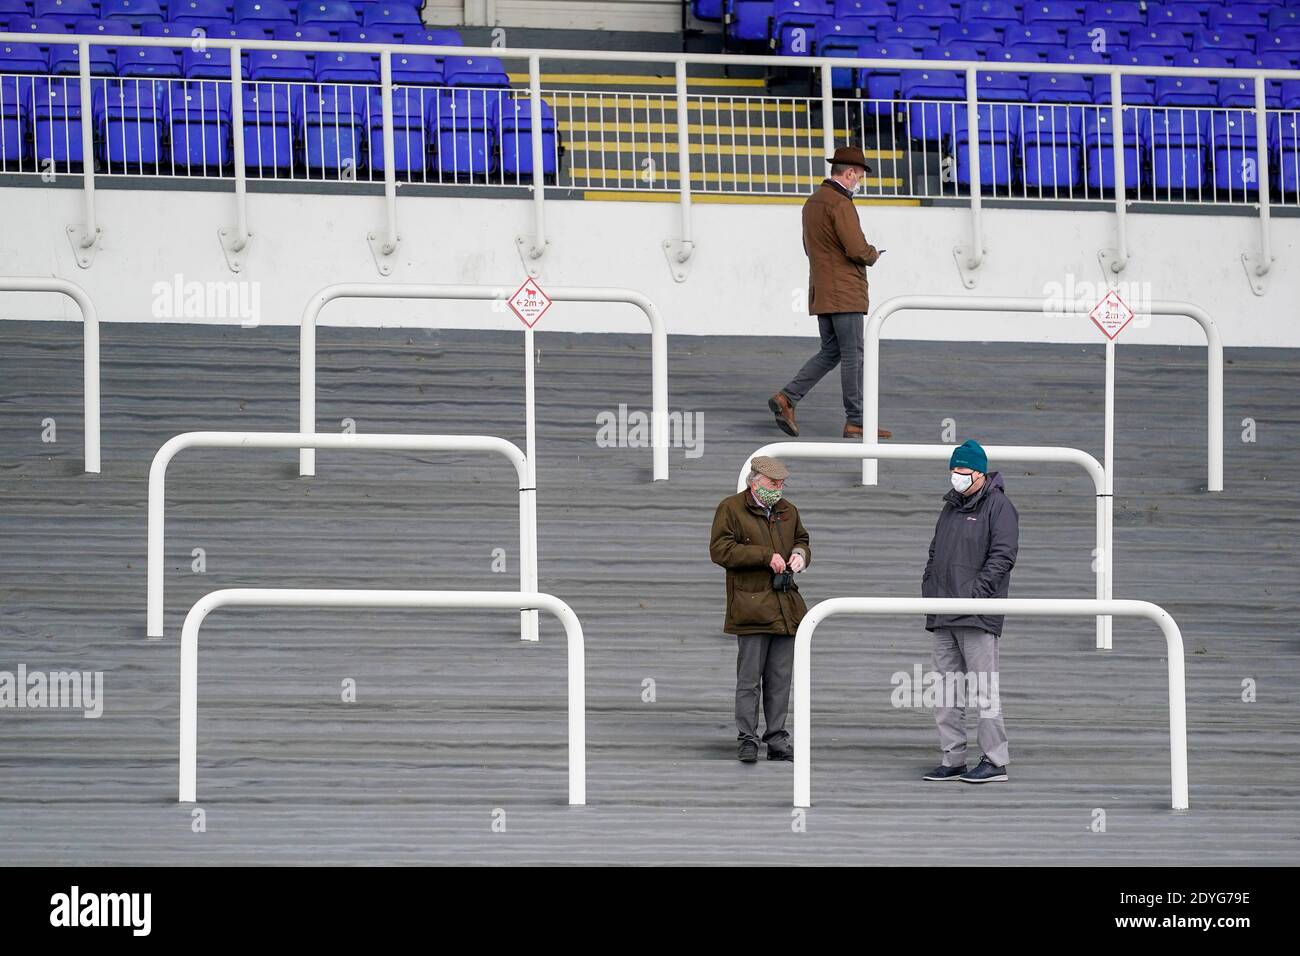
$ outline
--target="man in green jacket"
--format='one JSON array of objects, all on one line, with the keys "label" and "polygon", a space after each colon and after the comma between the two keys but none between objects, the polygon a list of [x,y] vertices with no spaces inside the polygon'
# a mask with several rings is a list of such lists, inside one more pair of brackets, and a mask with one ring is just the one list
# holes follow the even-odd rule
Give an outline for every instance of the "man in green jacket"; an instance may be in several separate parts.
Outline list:
[{"label": "man in green jacket", "polygon": [[710,537],[710,559],[726,569],[726,611],[723,631],[737,636],[738,649],[735,711],[738,733],[738,760],[753,764],[757,759],[760,691],[766,723],[765,743],[769,760],[793,760],[793,752],[789,734],[785,729],[792,675],[795,633],[807,609],[792,578],[809,566],[811,555],[808,534],[794,505],[782,496],[789,471],[783,463],[769,456],[754,457],[745,490],[724,499],[716,510]]}]

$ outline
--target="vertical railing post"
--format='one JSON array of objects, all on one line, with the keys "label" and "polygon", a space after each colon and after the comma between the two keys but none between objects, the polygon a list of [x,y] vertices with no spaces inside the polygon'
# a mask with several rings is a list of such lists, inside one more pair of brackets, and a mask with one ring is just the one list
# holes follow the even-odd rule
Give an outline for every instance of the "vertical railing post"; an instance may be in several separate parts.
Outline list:
[{"label": "vertical railing post", "polygon": [[[834,101],[833,95],[832,68],[829,63],[823,63],[820,68],[820,88],[822,107],[823,145],[824,154],[826,158],[833,156],[835,148]],[[814,170],[822,167],[815,165]],[[814,181],[820,178],[814,175]]]},{"label": "vertical railing post", "polygon": [[[1112,272],[1119,273],[1126,268],[1129,256],[1127,243],[1126,220],[1127,205],[1124,154],[1124,142],[1122,88],[1122,74],[1113,67],[1110,76],[1111,92],[1112,154],[1115,201],[1116,231],[1116,251],[1109,264]],[[1101,156],[1100,143],[1097,155]]]},{"label": "vertical railing post", "polygon": [[[967,67],[966,72],[966,105],[968,162],[970,173],[970,211],[971,237],[969,249],[957,247],[955,255],[964,286],[972,289],[976,283],[974,274],[982,265],[984,253],[982,223],[982,178],[980,164],[980,133],[978,119],[978,71],[976,67]],[[992,137],[992,121],[989,132]]]},{"label": "vertical railing post", "polygon": [[81,103],[80,129],[82,149],[84,212],[84,224],[80,227],[73,225],[67,228],[78,264],[82,268],[88,268],[93,261],[93,251],[98,241],[101,231],[96,219],[95,196],[95,161],[93,149],[93,120],[90,42],[83,39],[78,42],[79,58],[79,83]]},{"label": "vertical railing post", "polygon": [[675,65],[676,87],[676,116],[677,156],[679,171],[679,196],[681,227],[680,241],[665,240],[664,247],[674,279],[679,282],[684,281],[688,275],[685,265],[691,258],[694,248],[692,214],[690,146],[687,71],[685,59],[678,59]]},{"label": "vertical railing post", "polygon": [[1267,137],[1267,110],[1266,81],[1262,73],[1254,77],[1256,152],[1256,173],[1258,189],[1260,239],[1259,259],[1252,262],[1253,257],[1246,253],[1243,258],[1249,280],[1255,293],[1262,296],[1266,289],[1264,279],[1270,272],[1274,257],[1271,250],[1270,221],[1271,211]]},{"label": "vertical railing post", "polygon": [[391,50],[385,47],[380,54],[382,130],[383,161],[384,165],[385,227],[382,235],[371,232],[367,237],[380,274],[386,276],[392,274],[394,257],[399,243],[396,220],[396,190]]},{"label": "vertical railing post", "polygon": [[535,54],[529,57],[531,152],[533,168],[533,194],[535,221],[535,231],[529,257],[535,260],[541,258],[545,252],[547,244],[545,225],[545,192],[542,141],[542,106],[540,72],[540,57]]},{"label": "vertical railing post", "polygon": [[244,122],[242,96],[242,50],[236,43],[229,51],[230,60],[232,140],[235,186],[236,212],[236,225],[234,230],[224,229],[219,230],[219,238],[231,270],[237,272],[242,270],[244,258],[241,254],[246,250],[249,237],[248,228],[245,153]]}]

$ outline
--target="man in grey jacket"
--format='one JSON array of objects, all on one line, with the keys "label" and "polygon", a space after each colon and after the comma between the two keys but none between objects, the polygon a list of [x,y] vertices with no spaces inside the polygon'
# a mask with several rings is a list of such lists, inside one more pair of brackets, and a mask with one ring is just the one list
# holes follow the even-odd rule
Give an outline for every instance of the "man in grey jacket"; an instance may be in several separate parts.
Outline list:
[{"label": "man in grey jacket", "polygon": [[[1002,616],[961,615],[928,615],[925,628],[933,634],[933,668],[944,680],[944,699],[935,712],[943,763],[923,778],[936,781],[959,780],[972,784],[1008,780],[1009,750],[998,694],[999,642],[1004,620]],[[950,458],[951,488],[944,497],[944,506],[938,519],[922,579],[922,596],[938,598],[1006,598],[1018,550],[1018,512],[1006,496],[999,472],[989,473],[986,453],[979,443],[970,439],[955,449]],[[977,740],[984,755],[974,770],[967,770],[965,712],[973,691],[978,698]]]}]

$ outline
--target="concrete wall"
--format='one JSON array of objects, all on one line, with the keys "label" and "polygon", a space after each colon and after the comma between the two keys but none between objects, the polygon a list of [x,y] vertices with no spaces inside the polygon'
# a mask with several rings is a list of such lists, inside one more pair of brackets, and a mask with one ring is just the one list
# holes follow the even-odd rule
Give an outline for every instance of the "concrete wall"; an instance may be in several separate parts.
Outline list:
[{"label": "concrete wall", "polygon": [[[686,283],[672,281],[661,243],[680,234],[678,207],[670,203],[556,201],[546,204],[550,244],[540,284],[631,286],[657,301],[673,333],[815,335],[817,321],[805,313],[806,262],[799,237],[799,205],[697,205],[694,210],[697,251]],[[91,269],[76,266],[64,227],[83,221],[79,190],[34,187],[0,188],[0,274],[65,276],[86,286],[106,322],[185,318],[166,314],[172,284],[231,282],[216,234],[235,217],[230,193],[103,189],[97,195],[104,240]],[[1129,215],[1132,262],[1124,277],[1127,298],[1180,299],[1199,303],[1215,316],[1227,345],[1300,346],[1296,304],[1300,283],[1300,220],[1274,220],[1272,236],[1277,260],[1267,296],[1251,293],[1239,257],[1258,246],[1258,223],[1253,217]],[[384,202],[377,196],[255,194],[248,199],[253,240],[244,279],[257,291],[258,322],[295,325],[310,294],[331,282],[380,280],[365,235],[383,226]],[[532,203],[524,199],[399,197],[400,260],[390,282],[492,283],[508,297],[525,277],[514,237],[532,231]],[[972,295],[1060,296],[1093,304],[1104,292],[1096,251],[1113,243],[1114,218],[1104,210],[1078,212],[986,209],[987,263]],[[865,206],[859,211],[869,239],[889,251],[871,272],[873,304],[903,293],[963,294],[952,247],[969,241],[969,213],[965,209]],[[1100,342],[1100,334],[1088,320],[904,314],[890,321],[887,338]],[[519,328],[514,316],[489,304],[352,303],[330,305],[321,319],[326,324],[397,324]],[[641,331],[643,321],[632,307],[566,304],[552,308],[538,329],[574,331]],[[76,313],[56,297],[0,294],[0,317],[71,318]],[[1190,321],[1168,319],[1125,331],[1120,342],[1194,344],[1203,339]],[[244,314],[219,308],[190,320],[237,324]]]}]

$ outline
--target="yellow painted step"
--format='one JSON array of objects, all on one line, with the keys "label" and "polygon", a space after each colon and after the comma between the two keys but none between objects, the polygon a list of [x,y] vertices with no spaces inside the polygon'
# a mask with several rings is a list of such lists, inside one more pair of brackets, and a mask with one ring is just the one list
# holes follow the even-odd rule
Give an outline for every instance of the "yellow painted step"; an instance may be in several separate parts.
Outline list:
[{"label": "yellow painted step", "polygon": [[[713,194],[693,193],[690,200],[695,204],[802,205],[808,197],[776,194]],[[678,195],[670,192],[651,192],[608,190],[584,190],[583,195],[584,200],[674,203],[680,202]],[[920,199],[859,198],[854,201],[857,206],[920,206]]]},{"label": "yellow painted step", "polygon": [[[693,171],[690,176],[692,182],[767,185],[787,185],[811,187],[819,184],[824,177],[807,175],[754,172],[750,174],[737,172]],[[645,172],[635,169],[621,170],[574,168],[569,171],[570,177],[575,180],[599,181],[603,184],[609,181],[644,181]],[[902,184],[901,178],[887,177],[868,177],[863,180],[867,188],[899,188]],[[657,170],[654,178],[679,182],[680,175],[678,170]]]},{"label": "yellow painted step", "polygon": [[[542,73],[540,79],[543,84],[664,86],[675,87],[676,81],[675,76],[656,76],[636,74],[614,74],[610,73],[592,74]],[[759,77],[734,78],[720,77],[688,77],[688,88],[707,88],[726,87],[763,89],[766,81]],[[507,73],[511,83],[527,85],[530,81],[529,73]]]},{"label": "yellow painted step", "polygon": [[[693,155],[702,155],[733,157],[787,156],[792,157],[821,156],[824,151],[820,146],[767,146],[760,142],[747,147],[743,140],[732,145],[728,138],[720,143],[691,143],[688,151]],[[676,154],[676,140],[661,140],[648,143],[644,142],[628,143],[611,141],[603,143],[598,140],[565,141],[565,146],[570,156],[583,152],[608,153],[615,152],[659,155],[663,153]],[[867,160],[900,161],[904,155],[903,150],[884,150],[875,149],[864,151]]]},{"label": "yellow painted step", "polygon": [[[615,109],[666,109],[676,111],[675,94],[669,93],[652,98],[636,93],[618,94],[604,93],[580,94],[549,93],[544,90],[544,98],[553,108],[566,107],[573,109]],[[722,93],[706,99],[688,99],[687,106],[691,112],[720,110],[730,112],[754,112],[807,113],[808,103],[742,97],[733,99]]]},{"label": "yellow painted step", "polygon": [[[820,128],[801,127],[783,123],[778,127],[775,123],[765,126],[736,126],[690,123],[688,127],[688,134],[715,136],[724,136],[729,140],[732,135],[738,137],[797,137],[820,139],[823,134]],[[627,133],[644,135],[650,133],[677,134],[677,123],[615,122],[557,120],[558,129],[568,132],[603,133],[607,134]],[[833,133],[839,139],[847,139],[849,131],[837,128]]]}]

